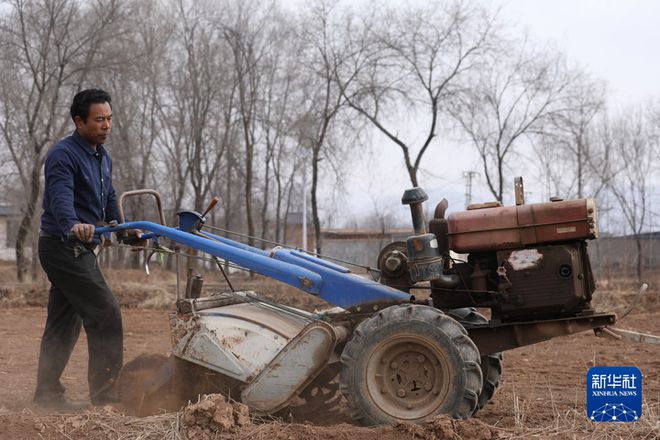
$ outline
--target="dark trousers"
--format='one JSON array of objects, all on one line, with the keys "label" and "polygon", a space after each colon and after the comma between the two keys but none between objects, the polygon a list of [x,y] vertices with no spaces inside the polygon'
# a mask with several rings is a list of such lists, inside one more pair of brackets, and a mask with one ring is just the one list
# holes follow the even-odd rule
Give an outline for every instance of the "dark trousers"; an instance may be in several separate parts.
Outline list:
[{"label": "dark trousers", "polygon": [[91,401],[110,390],[122,366],[123,356],[123,336],[121,315],[119,305],[98,268],[95,254],[82,246],[63,242],[59,238],[39,237],[39,256],[41,264],[51,283],[49,294],[48,315],[41,343],[35,399],[47,398],[64,393],[64,388],[60,382],[60,378],[79,336],[81,324],[85,329],[88,341],[88,379]]}]

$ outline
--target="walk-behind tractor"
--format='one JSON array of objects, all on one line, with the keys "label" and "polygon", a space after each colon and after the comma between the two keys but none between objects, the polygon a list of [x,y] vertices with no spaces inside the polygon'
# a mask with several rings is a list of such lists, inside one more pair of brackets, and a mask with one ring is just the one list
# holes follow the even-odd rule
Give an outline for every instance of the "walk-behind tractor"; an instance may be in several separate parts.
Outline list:
[{"label": "walk-behind tractor", "polygon": [[[234,291],[228,278],[229,291],[201,295],[203,279],[189,268],[186,279],[177,282],[176,310],[170,317],[172,357],[145,381],[130,386],[131,404],[143,413],[154,405],[155,396],[176,395],[177,399],[193,399],[200,393],[221,392],[247,405],[256,414],[274,414],[304,408],[317,411],[345,396],[351,417],[365,425],[394,423],[400,421],[422,422],[442,413],[455,418],[469,418],[492,398],[501,379],[503,351],[591,329],[620,338],[619,330],[608,328],[617,320],[615,314],[595,312],[590,305],[595,286],[587,251],[587,241],[597,237],[596,207],[593,200],[553,200],[547,203],[524,204],[521,179],[516,182],[516,206],[502,206],[498,203],[477,204],[446,216],[447,200],[438,203],[433,219],[426,223],[422,203],[428,198],[421,188],[406,190],[401,201],[411,209],[414,232],[405,242],[390,243],[378,255],[378,277],[360,276],[333,262],[296,250],[278,246],[268,250],[257,249],[208,231],[204,214],[188,211],[178,213],[179,227],[173,228],[158,223],[137,221],[96,228],[103,235],[135,228],[145,231],[150,243],[148,250],[173,254],[177,264],[203,252],[226,276],[225,264],[237,265],[324,299],[335,308],[312,313],[269,301],[250,291]],[[120,205],[126,195],[153,194],[161,206],[156,191],[140,190],[121,195]],[[126,364],[123,376],[130,376],[136,365]],[[476,308],[490,310],[489,318],[477,312]]]}]

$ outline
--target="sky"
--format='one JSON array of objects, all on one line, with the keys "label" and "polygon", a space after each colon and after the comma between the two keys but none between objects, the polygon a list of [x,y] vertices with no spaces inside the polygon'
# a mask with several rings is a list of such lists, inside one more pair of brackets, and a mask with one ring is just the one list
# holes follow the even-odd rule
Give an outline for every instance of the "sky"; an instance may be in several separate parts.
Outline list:
[{"label": "sky", "polygon": [[612,103],[623,105],[643,100],[650,96],[660,96],[660,1],[654,0],[535,0],[505,0],[502,4],[504,14],[523,25],[540,40],[552,41],[572,60],[583,66],[595,76],[607,80]]},{"label": "sky", "polygon": [[[594,77],[607,83],[609,105],[613,110],[654,98],[660,100],[660,1],[652,0],[492,0],[482,3],[494,9],[500,8],[500,15],[507,21],[518,25],[540,44],[547,44],[562,51],[571,62],[580,66]],[[353,215],[358,216],[366,214],[378,206],[381,211],[407,220],[408,208],[400,205],[402,192],[411,185],[403,164],[402,154],[396,145],[375,135],[372,155],[354,163],[345,185],[349,194],[331,221],[332,226],[341,226],[342,221]],[[441,145],[433,147],[438,151],[429,150],[422,164],[428,171],[421,180],[429,195],[429,204],[434,204],[445,196],[450,202],[450,211],[463,208],[465,199],[465,180],[462,173],[469,170],[479,170],[480,166],[477,156],[467,147],[459,151]],[[513,177],[520,174],[526,177],[526,188],[531,190],[527,201],[537,202],[545,201],[545,194],[533,188],[534,171],[513,166],[508,197],[512,197]],[[478,176],[473,184],[473,202],[493,200],[486,190],[484,179]]]}]

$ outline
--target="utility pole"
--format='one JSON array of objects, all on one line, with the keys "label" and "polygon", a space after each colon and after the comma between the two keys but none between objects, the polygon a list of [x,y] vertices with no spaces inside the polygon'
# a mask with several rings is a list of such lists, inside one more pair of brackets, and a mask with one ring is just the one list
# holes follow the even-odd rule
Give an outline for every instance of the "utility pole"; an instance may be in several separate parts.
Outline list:
[{"label": "utility pole", "polygon": [[464,171],[462,174],[464,179],[466,180],[465,197],[465,205],[466,207],[472,203],[472,180],[479,174],[475,171]]},{"label": "utility pole", "polygon": [[306,252],[307,250],[307,173],[306,166],[303,166],[303,186],[302,209],[302,250]]}]

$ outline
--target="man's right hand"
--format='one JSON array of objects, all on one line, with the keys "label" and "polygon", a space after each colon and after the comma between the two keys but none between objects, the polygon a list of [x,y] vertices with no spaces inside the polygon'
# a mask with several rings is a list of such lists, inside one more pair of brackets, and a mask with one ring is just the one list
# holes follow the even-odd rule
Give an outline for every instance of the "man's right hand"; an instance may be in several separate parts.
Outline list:
[{"label": "man's right hand", "polygon": [[85,242],[91,242],[94,236],[95,226],[90,224],[76,224],[71,228],[71,232],[76,236],[78,240]]}]

